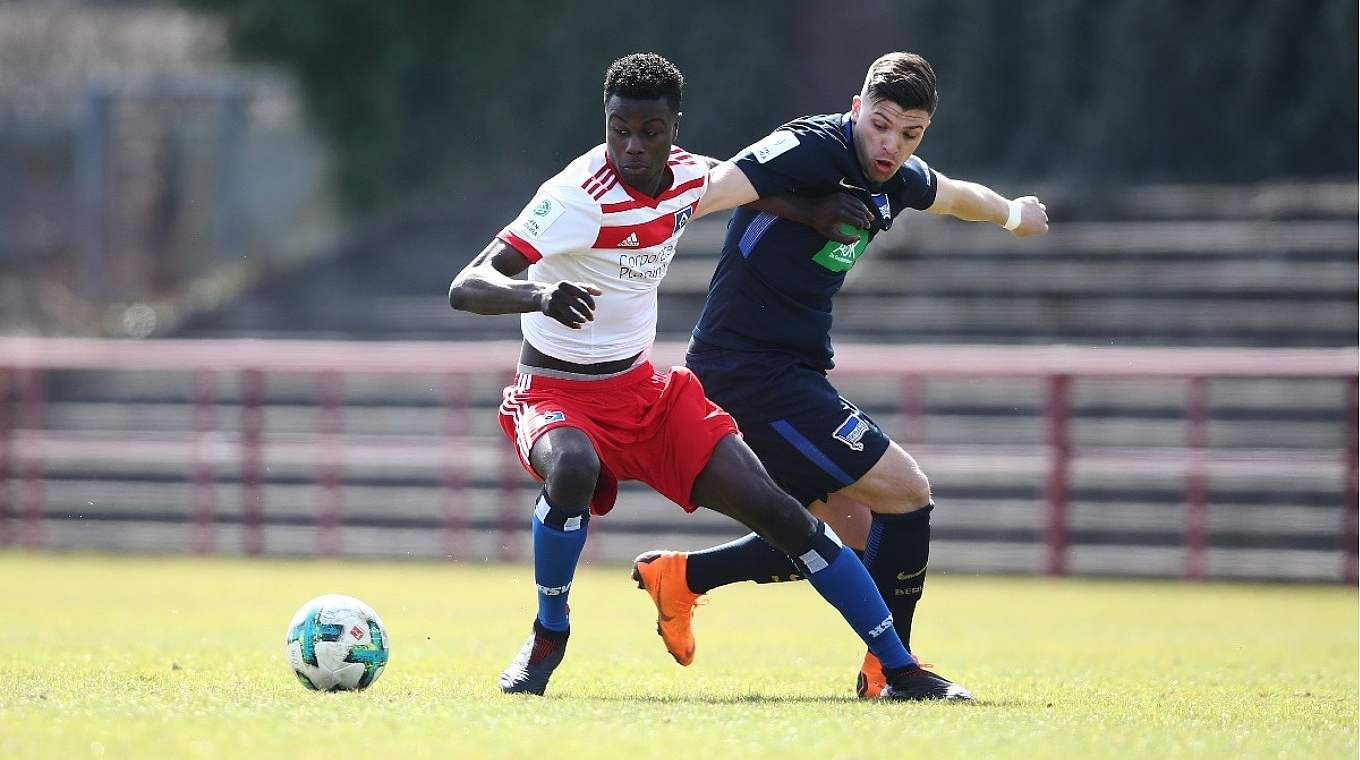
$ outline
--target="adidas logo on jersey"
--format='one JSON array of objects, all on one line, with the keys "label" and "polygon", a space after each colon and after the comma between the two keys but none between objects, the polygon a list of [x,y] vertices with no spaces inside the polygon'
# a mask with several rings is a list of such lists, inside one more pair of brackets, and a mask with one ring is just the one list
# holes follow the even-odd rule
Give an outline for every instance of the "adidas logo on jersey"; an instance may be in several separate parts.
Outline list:
[{"label": "adidas logo on jersey", "polygon": [[619,247],[639,247],[639,241],[636,232],[630,234],[619,243]]}]

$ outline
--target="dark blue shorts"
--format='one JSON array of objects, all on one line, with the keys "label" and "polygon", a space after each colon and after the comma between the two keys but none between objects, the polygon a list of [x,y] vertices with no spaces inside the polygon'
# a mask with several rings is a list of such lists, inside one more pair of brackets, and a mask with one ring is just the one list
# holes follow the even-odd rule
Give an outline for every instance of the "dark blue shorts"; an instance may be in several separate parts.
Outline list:
[{"label": "dark blue shorts", "polygon": [[745,440],[780,487],[806,506],[859,480],[883,456],[891,440],[870,417],[838,394],[824,372],[799,362],[796,357],[782,354],[736,351],[691,345],[685,364],[700,380],[707,396],[735,418]]}]

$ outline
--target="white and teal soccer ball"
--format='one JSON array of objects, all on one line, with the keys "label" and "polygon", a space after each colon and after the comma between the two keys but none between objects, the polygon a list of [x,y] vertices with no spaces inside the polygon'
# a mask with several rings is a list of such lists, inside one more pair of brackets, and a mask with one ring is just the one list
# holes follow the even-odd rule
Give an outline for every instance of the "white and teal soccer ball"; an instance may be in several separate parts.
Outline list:
[{"label": "white and teal soccer ball", "polygon": [[322,691],[363,690],[379,678],[388,661],[390,644],[385,627],[375,611],[362,601],[345,595],[327,594],[308,601],[294,615],[287,628],[285,646],[286,656],[299,681],[308,688]]}]

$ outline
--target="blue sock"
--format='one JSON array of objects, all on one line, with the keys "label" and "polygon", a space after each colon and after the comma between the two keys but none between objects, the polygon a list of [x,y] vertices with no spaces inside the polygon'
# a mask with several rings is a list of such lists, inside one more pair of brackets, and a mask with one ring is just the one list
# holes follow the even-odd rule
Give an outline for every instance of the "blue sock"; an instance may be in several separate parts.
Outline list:
[{"label": "blue sock", "polygon": [[544,628],[557,632],[569,630],[567,607],[568,597],[578,560],[585,543],[589,519],[588,508],[574,510],[557,507],[549,501],[545,489],[536,502],[532,522],[532,535],[535,581],[537,587],[538,609],[537,619]]},{"label": "blue sock", "polygon": [[824,598],[839,610],[846,620],[881,662],[885,669],[899,669],[915,664],[892,625],[892,617],[882,597],[865,567],[852,551],[844,548],[839,539],[820,519],[818,529],[808,549],[792,559],[802,570],[804,575]]}]

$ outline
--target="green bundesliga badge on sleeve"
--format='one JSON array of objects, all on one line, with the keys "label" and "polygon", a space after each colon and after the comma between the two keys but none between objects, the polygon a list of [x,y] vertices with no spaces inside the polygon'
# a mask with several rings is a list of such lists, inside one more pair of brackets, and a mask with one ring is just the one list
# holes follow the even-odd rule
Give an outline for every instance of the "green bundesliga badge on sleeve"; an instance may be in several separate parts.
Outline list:
[{"label": "green bundesliga badge on sleeve", "polygon": [[829,239],[824,246],[812,257],[813,261],[833,272],[845,272],[851,269],[867,247],[869,236],[869,230],[855,228],[845,224],[840,224],[840,230],[846,234],[857,234],[858,240],[854,243],[845,244]]}]

